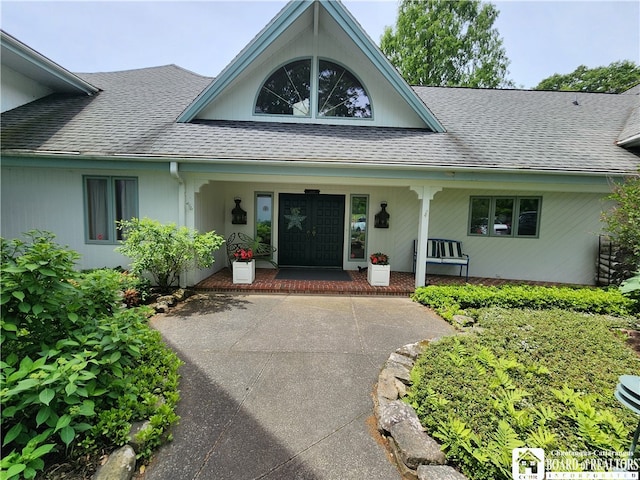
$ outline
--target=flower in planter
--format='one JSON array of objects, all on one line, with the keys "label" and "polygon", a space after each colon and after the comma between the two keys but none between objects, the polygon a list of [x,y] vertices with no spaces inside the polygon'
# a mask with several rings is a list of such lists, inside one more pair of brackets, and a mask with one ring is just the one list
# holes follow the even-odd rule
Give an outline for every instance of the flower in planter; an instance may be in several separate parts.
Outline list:
[{"label": "flower in planter", "polygon": [[239,248],[235,251],[234,256],[236,261],[248,263],[249,262],[253,259],[253,252],[250,248],[246,249],[242,248]]},{"label": "flower in planter", "polygon": [[389,256],[386,254],[378,252],[377,252],[370,255],[370,260],[373,265],[388,265],[389,263]]}]

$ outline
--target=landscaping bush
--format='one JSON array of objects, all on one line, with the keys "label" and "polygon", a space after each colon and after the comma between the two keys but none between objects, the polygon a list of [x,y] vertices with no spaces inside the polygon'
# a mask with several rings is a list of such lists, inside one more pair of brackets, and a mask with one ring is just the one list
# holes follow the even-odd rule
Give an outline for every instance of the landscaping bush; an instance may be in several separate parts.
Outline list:
[{"label": "landscaping bush", "polygon": [[201,234],[186,227],[178,227],[174,224],[163,225],[158,222],[147,218],[141,219],[135,219],[118,222],[118,228],[124,232],[124,241],[116,250],[132,259],[131,271],[139,275],[148,272],[161,290],[166,291],[178,280],[180,273],[189,268],[206,268],[214,264],[214,254],[224,242],[224,238],[212,232]]},{"label": "landscaping bush", "polygon": [[149,328],[147,318],[151,311],[145,308],[122,309],[122,274],[112,270],[102,270],[81,274],[73,269],[78,255],[54,243],[52,233],[32,232],[27,235],[28,241],[1,239],[1,269],[3,288],[1,295],[0,344],[2,355],[0,378],[2,387],[0,391],[2,439],[2,458],[0,468],[2,478],[34,478],[52,455],[75,458],[125,444],[131,422],[151,418],[151,425],[144,434],[148,441],[143,451],[137,452],[140,458],[147,458],[166,436],[167,428],[178,419],[173,411],[178,400],[177,390],[179,359],[162,343],[159,333]]},{"label": "landscaping bush", "polygon": [[640,174],[636,175],[627,177],[622,183],[613,183],[613,192],[607,198],[615,202],[613,207],[609,211],[602,213],[602,219],[605,223],[605,229],[614,240],[618,248],[615,257],[617,264],[612,275],[612,280],[616,285],[634,275],[640,267],[640,231],[638,227],[640,220]]},{"label": "landscaping bush", "polygon": [[[146,303],[150,297],[152,289],[150,280],[137,275],[118,267],[114,269],[105,268],[88,270],[83,272],[83,289],[92,289],[95,293],[89,292],[89,295],[100,295],[101,282],[111,283],[108,295],[115,294],[115,298],[111,299],[118,305],[122,303],[129,307],[139,306]],[[96,286],[93,289],[91,285]]]},{"label": "landscaping bush", "polygon": [[448,459],[470,478],[476,480],[511,479],[512,448],[537,447],[547,450],[584,451],[626,451],[638,420],[629,410],[622,407],[613,394],[620,374],[637,374],[640,368],[640,360],[616,332],[616,327],[625,327],[625,321],[613,317],[556,310],[540,311],[491,308],[477,311],[479,329],[477,333],[444,338],[430,345],[419,359],[411,373],[413,384],[407,400],[416,410],[427,431],[441,442]]},{"label": "landscaping bush", "polygon": [[465,285],[461,286],[429,286],[416,289],[412,299],[432,308],[445,319],[451,320],[454,315],[464,313],[465,309],[474,309],[492,306],[510,308],[548,309],[555,308],[583,312],[617,315],[627,315],[636,311],[638,305],[615,288],[610,289],[561,287],[547,287],[523,285],[486,286],[478,285]]}]

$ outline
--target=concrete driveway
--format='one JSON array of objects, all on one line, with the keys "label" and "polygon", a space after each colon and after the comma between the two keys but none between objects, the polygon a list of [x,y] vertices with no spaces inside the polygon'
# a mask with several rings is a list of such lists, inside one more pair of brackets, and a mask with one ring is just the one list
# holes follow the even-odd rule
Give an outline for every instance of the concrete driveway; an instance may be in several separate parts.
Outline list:
[{"label": "concrete driveway", "polygon": [[145,473],[144,480],[223,479],[337,479],[397,480],[401,477],[377,438],[372,413],[372,389],[383,364],[391,352],[403,345],[453,332],[451,327],[429,310],[405,298],[284,295],[233,295],[208,293],[195,295],[167,314],[154,317],[152,323],[185,363],[181,371],[181,401],[177,410],[182,420],[173,430],[174,440],[159,451]]}]

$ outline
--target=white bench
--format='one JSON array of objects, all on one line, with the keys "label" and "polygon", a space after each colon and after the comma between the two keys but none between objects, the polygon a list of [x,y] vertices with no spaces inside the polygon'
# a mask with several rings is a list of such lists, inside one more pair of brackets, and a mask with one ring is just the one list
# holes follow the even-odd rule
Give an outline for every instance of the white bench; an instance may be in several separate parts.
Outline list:
[{"label": "white bench", "polygon": [[[463,253],[462,248],[462,241],[447,239],[431,238],[427,240],[427,256],[426,263],[430,264],[453,265],[460,266],[460,276],[462,276],[462,268],[466,266],[466,279],[468,282],[469,255]],[[414,240],[414,274],[415,272],[415,266],[417,258],[417,240]]]}]

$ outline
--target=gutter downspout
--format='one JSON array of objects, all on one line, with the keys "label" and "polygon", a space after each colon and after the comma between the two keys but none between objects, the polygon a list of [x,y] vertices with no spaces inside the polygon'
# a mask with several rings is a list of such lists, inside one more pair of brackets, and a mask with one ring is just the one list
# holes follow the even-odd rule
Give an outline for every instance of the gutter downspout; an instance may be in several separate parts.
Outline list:
[{"label": "gutter downspout", "polygon": [[[179,186],[178,197],[178,227],[186,226],[186,186],[184,181],[179,172],[179,164],[175,161],[170,161],[170,174],[177,181]],[[181,271],[179,278],[179,286],[182,288],[186,288],[187,282],[188,271]]]},{"label": "gutter downspout", "polygon": [[177,180],[179,184],[184,184],[184,180],[180,177],[178,169],[179,169],[179,163],[175,161],[171,161],[170,164],[170,172],[173,177]]},{"label": "gutter downspout", "polygon": [[179,185],[178,206],[178,226],[186,226],[186,187],[183,179],[179,173],[179,166],[178,162],[172,161],[170,164],[170,173],[173,178],[175,178]]}]

